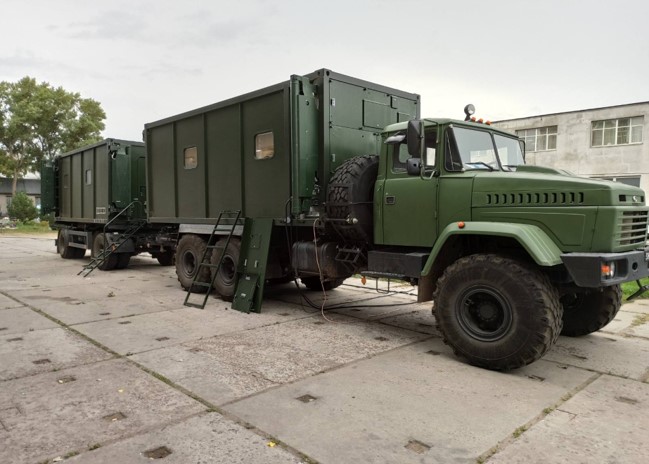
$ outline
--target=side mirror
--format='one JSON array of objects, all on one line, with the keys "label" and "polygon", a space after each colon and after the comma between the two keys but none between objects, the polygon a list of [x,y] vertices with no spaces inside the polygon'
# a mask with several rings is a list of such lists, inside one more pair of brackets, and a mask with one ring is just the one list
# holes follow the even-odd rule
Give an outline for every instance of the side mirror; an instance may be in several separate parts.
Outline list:
[{"label": "side mirror", "polygon": [[421,158],[421,142],[423,135],[423,121],[419,120],[409,120],[407,128],[407,138],[408,152],[411,157]]},{"label": "side mirror", "polygon": [[406,162],[406,168],[407,174],[412,176],[416,175],[419,176],[421,172],[422,161],[421,158],[409,158]]}]

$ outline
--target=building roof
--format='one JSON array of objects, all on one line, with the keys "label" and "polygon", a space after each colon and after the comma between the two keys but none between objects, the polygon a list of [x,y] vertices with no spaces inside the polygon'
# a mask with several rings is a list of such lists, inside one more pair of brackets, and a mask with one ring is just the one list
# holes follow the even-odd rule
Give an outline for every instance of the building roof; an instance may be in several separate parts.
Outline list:
[{"label": "building roof", "polygon": [[[41,195],[41,179],[18,179],[17,184],[17,192],[24,192],[30,195]],[[12,189],[13,179],[4,177],[0,177],[0,194],[8,195],[12,195]]]},{"label": "building roof", "polygon": [[590,111],[594,111],[603,110],[626,107],[630,106],[643,105],[649,105],[649,101],[642,101],[644,102],[639,102],[624,104],[601,107],[591,108],[584,109],[552,113],[534,115],[516,118],[504,119],[491,122],[494,123],[498,123],[536,118],[552,116],[575,113],[580,113]]}]

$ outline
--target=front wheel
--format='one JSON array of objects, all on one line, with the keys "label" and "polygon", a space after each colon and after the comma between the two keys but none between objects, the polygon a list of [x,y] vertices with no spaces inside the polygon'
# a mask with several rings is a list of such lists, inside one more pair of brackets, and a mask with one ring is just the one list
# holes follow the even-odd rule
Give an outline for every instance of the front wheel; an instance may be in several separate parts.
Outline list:
[{"label": "front wheel", "polygon": [[456,354],[465,358],[470,364],[493,370],[509,370],[527,365],[542,357],[556,341],[562,327],[561,306],[558,293],[544,274],[515,260],[492,254],[479,254],[463,257],[447,268],[437,285],[434,310],[438,328],[442,334],[445,342],[451,346]]},{"label": "front wheel", "polygon": [[561,334],[567,336],[576,337],[586,335],[597,331],[603,328],[613,320],[619,310],[621,303],[622,293],[619,285],[615,285],[598,290],[592,290],[584,292],[578,292],[568,293],[562,296],[561,301],[563,308],[563,329]]}]

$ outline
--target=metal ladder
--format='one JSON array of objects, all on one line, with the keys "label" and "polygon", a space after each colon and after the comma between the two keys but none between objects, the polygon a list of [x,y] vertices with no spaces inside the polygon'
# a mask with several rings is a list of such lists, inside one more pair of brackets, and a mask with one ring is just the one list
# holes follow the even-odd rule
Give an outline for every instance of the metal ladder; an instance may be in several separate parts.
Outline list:
[{"label": "metal ladder", "polygon": [[134,205],[141,202],[136,200],[132,202],[109,221],[105,225],[103,230],[104,238],[104,248],[100,254],[92,258],[88,264],[84,265],[81,271],[79,271],[77,275],[83,275],[83,277],[87,277],[92,271],[98,267],[111,255],[115,252],[146,224],[146,221],[141,220],[133,222],[125,231],[121,233],[118,239],[109,248],[107,241],[107,232],[110,225],[119,217],[130,209]]},{"label": "metal ladder", "polygon": [[[221,211],[215,224],[200,262],[193,277],[192,282],[188,289],[183,305],[200,309],[204,309],[224,258],[226,250],[234,233],[236,227],[240,221],[241,210],[235,211]],[[222,225],[227,227],[230,226],[223,251],[217,264],[211,264],[211,251],[217,249],[216,243],[223,234],[218,234],[219,228]],[[189,301],[192,291],[195,287],[200,287],[207,288],[201,303],[194,303]],[[209,283],[197,281],[201,273],[202,268],[209,268],[211,275]],[[194,290],[193,294],[198,294]]]}]

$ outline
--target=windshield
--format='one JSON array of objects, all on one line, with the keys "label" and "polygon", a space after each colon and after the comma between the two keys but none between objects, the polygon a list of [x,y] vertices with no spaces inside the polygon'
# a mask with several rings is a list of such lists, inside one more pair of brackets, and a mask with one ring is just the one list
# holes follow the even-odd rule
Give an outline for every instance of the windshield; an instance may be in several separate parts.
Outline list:
[{"label": "windshield", "polygon": [[506,169],[515,169],[516,166],[525,164],[521,141],[517,139],[498,134],[494,134],[494,138],[496,145],[498,155],[501,165]]},{"label": "windshield", "polygon": [[523,153],[521,144],[518,139],[497,134],[493,134],[488,131],[471,129],[462,127],[454,127],[453,132],[456,144],[463,166],[465,170],[476,169],[491,170],[514,170],[519,165],[524,163]]}]

